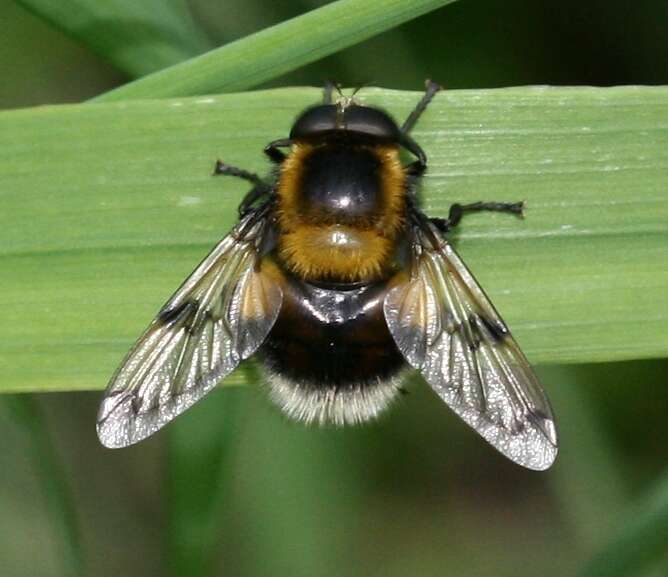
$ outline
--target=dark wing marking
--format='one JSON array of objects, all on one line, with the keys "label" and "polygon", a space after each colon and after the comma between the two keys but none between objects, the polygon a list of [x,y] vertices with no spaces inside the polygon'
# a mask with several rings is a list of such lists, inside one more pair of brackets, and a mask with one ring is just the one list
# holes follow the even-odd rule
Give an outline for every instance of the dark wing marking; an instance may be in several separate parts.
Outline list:
[{"label": "dark wing marking", "polygon": [[412,276],[387,294],[384,305],[386,321],[398,347],[410,365],[419,370],[433,389],[461,418],[508,458],[530,469],[543,470],[549,467],[556,457],[558,441],[553,415],[549,402],[527,360],[485,294],[452,247],[433,228],[432,232],[439,245],[436,249],[422,232],[417,232],[417,253]]},{"label": "dark wing marking", "polygon": [[208,255],[166,304],[126,357],[110,381],[98,414],[97,429],[100,440],[106,447],[123,447],[137,442],[154,433],[214,388],[218,382],[261,345],[276,320],[282,301],[282,290],[257,268],[258,247],[261,243],[266,225],[265,218],[254,223],[252,214],[245,218]]}]

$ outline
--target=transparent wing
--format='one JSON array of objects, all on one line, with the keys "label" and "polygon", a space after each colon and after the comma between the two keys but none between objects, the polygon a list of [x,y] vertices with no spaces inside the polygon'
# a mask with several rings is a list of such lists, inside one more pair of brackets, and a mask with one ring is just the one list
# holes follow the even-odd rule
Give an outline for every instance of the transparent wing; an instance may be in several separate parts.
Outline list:
[{"label": "transparent wing", "polygon": [[554,419],[549,402],[528,362],[502,320],[472,275],[451,246],[433,228],[432,233],[440,246],[436,249],[421,231],[417,233],[418,252],[412,276],[388,293],[384,302],[385,317],[396,344],[410,365],[418,369],[433,389],[461,418],[503,454],[517,463],[530,469],[543,470],[549,467],[556,457],[558,441]]},{"label": "transparent wing", "polygon": [[123,447],[137,442],[151,435],[189,407],[215,387],[217,383],[262,344],[277,317],[282,301],[281,289],[257,268],[258,247],[262,240],[266,224],[263,218],[254,224],[250,215],[216,246],[166,304],[126,357],[110,381],[98,414],[97,429],[100,440],[106,447]]}]

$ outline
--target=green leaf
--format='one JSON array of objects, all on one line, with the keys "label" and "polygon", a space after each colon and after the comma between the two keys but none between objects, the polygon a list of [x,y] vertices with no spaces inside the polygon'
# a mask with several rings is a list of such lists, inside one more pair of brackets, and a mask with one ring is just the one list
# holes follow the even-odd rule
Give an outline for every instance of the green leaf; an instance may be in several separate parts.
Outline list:
[{"label": "green leaf", "polygon": [[583,570],[579,573],[579,577],[625,577],[631,575],[644,575],[653,564],[665,558],[668,541],[668,469],[656,484],[654,488],[620,524],[617,536],[591,560]]},{"label": "green leaf", "polygon": [[18,0],[25,8],[50,22],[87,46],[130,76],[137,77],[165,68],[204,52],[211,46],[193,20],[185,0],[115,0],[111,1],[75,0],[54,2],[49,0]]},{"label": "green leaf", "polygon": [[[540,367],[538,374],[549,392],[551,402],[557,414],[561,417],[559,433],[560,446],[565,448],[559,455],[557,463],[548,478],[548,482],[553,490],[560,519],[567,527],[573,543],[569,550],[574,559],[599,548],[604,541],[606,527],[619,521],[619,513],[628,501],[627,479],[625,474],[629,465],[611,438],[610,431],[605,428],[601,418],[601,408],[592,400],[591,391],[596,390],[599,395],[615,384],[611,382],[611,365],[607,363],[583,365],[559,365]],[[616,363],[615,375],[622,375],[636,383],[640,383],[656,374],[656,364],[647,361],[631,363]]]},{"label": "green leaf", "polygon": [[193,418],[178,420],[168,430],[167,484],[164,501],[168,512],[166,531],[166,552],[168,575],[196,577],[214,575],[219,550],[220,522],[226,511],[225,505],[230,488],[234,464],[232,458],[239,435],[238,403],[239,399],[236,391],[228,390],[223,394],[219,391],[209,396],[206,403],[202,403],[193,408]]},{"label": "green leaf", "polygon": [[0,408],[6,416],[18,426],[25,436],[28,449],[25,456],[29,459],[41,487],[47,516],[52,526],[54,538],[57,540],[61,557],[62,574],[71,577],[80,577],[85,574],[81,539],[72,492],[69,484],[69,480],[53,445],[51,434],[45,422],[45,418],[35,397],[31,395],[7,395],[2,398]]},{"label": "green leaf", "polygon": [[[124,353],[176,287],[235,221],[237,205],[249,186],[235,178],[210,176],[216,158],[262,173],[270,169],[260,150],[268,141],[287,135],[294,115],[320,97],[316,89],[294,88],[214,97],[58,106],[0,113],[3,146],[0,158],[0,248],[3,339],[0,343],[0,364],[3,368],[2,391],[101,389]],[[451,203],[484,200],[528,200],[526,220],[498,214],[476,214],[466,218],[452,239],[509,324],[532,362],[543,363],[599,361],[667,356],[668,347],[668,89],[660,87],[588,88],[522,88],[480,91],[448,91],[439,94],[413,133],[431,159],[424,185],[426,211],[433,216],[445,216]],[[420,93],[367,89],[359,97],[388,108],[399,120],[407,117]],[[243,384],[253,378],[242,367],[226,382]]]},{"label": "green leaf", "polygon": [[327,5],[254,34],[167,69],[155,73],[102,95],[96,99],[100,101],[194,95],[245,90],[338,51],[454,1],[446,0],[339,0]]}]

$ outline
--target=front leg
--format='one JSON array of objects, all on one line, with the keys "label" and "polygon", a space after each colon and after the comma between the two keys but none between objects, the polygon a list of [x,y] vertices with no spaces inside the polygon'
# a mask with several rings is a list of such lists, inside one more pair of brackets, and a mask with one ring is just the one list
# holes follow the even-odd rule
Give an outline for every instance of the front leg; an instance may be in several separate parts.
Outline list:
[{"label": "front leg", "polygon": [[213,175],[224,175],[237,177],[250,182],[257,186],[269,186],[258,175],[237,167],[229,165],[220,160],[217,160],[214,169]]},{"label": "front leg", "polygon": [[231,166],[218,159],[214,169],[214,175],[224,175],[237,177],[247,181],[253,183],[253,187],[244,197],[238,208],[239,215],[242,217],[247,214],[256,202],[264,197],[270,196],[273,192],[272,186],[263,180],[256,174],[237,167]]},{"label": "front leg", "polygon": [[284,147],[288,147],[292,145],[292,141],[289,139],[279,139],[268,144],[264,149],[264,153],[274,162],[279,164],[283,162],[287,155],[278,148]]}]

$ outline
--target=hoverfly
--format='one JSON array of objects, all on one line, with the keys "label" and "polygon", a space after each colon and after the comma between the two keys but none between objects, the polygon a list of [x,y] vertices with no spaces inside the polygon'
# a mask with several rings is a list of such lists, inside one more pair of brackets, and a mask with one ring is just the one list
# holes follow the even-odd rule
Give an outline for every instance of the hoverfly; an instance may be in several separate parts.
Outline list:
[{"label": "hoverfly", "polygon": [[[416,368],[442,400],[500,452],[520,465],[537,470],[547,469],[556,458],[558,438],[550,404],[531,368],[507,327],[445,236],[470,211],[495,211],[522,214],[523,203],[452,204],[447,218],[429,218],[418,207],[417,188],[428,164],[425,153],[409,133],[440,87],[428,80],[425,94],[401,127],[380,108],[361,105],[351,97],[333,98],[334,85],[326,85],[323,103],[304,110],[294,122],[289,137],[271,142],[264,150],[276,168],[268,180],[218,160],[214,174],[235,176],[253,184],[239,207],[239,222],[201,263],[164,306],[113,375],[100,408],[96,429],[103,446],[124,447],[150,436],[210,391],[243,360],[255,355],[264,369],[270,397],[288,416],[301,421],[341,425],[368,421],[384,410],[401,391],[400,381],[407,368]],[[401,163],[401,152],[413,155],[410,164]]]}]

